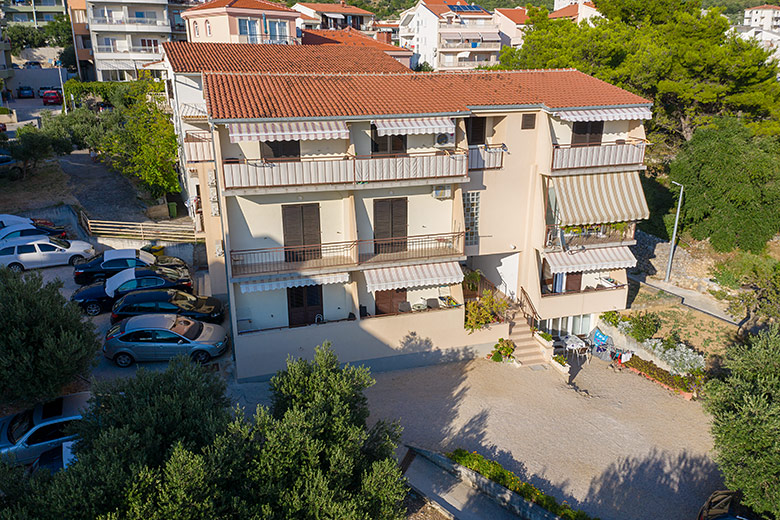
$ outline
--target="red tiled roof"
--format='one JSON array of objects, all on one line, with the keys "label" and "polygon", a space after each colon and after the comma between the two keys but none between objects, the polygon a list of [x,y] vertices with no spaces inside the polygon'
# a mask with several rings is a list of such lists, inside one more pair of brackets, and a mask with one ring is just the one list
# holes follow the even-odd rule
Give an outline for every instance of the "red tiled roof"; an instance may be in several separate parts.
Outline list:
[{"label": "red tiled roof", "polygon": [[263,0],[213,0],[186,10],[190,12],[207,9],[218,8],[239,8],[244,9],[267,10],[292,12],[296,12],[282,4],[280,4]]},{"label": "red tiled roof", "polygon": [[780,6],[768,4],[764,4],[759,6],[746,8],[745,11],[754,10],[764,10],[769,9],[780,10]]},{"label": "red tiled roof", "polygon": [[339,44],[351,46],[376,48],[385,52],[404,52],[411,55],[412,51],[379,41],[367,36],[352,28],[348,28],[343,30],[304,30],[302,34],[302,41],[304,45],[318,45]]},{"label": "red tiled roof", "polygon": [[[580,8],[580,4],[571,4],[567,6],[556,11],[551,12],[547,17],[551,19],[564,18],[574,18],[578,15]],[[594,9],[597,7],[591,2],[585,2],[581,5],[585,5]]]},{"label": "red tiled roof", "polygon": [[277,73],[349,73],[372,72],[411,72],[408,68],[380,50],[369,47],[358,47],[343,45],[286,45],[190,42],[163,42],[164,52],[174,71],[179,73],[222,72],[254,72]]},{"label": "red tiled roof", "polygon": [[524,24],[529,20],[527,13],[525,8],[517,7],[513,9],[496,9],[495,11],[501,14],[517,25]]},{"label": "red tiled roof", "polygon": [[564,108],[650,104],[648,100],[575,70],[504,71],[445,73],[310,75],[260,74],[205,74],[205,91],[211,118],[218,120],[321,118],[352,116],[434,114],[466,112],[472,107],[516,105],[543,105],[553,109]]},{"label": "red tiled roof", "polygon": [[306,14],[302,13],[301,14],[301,18],[306,21],[308,21],[321,22],[321,20],[319,18],[310,16]]},{"label": "red tiled roof", "polygon": [[322,13],[352,14],[373,16],[375,13],[353,6],[347,5],[343,5],[340,3],[303,3],[299,2],[296,4],[312,9],[317,12]]}]

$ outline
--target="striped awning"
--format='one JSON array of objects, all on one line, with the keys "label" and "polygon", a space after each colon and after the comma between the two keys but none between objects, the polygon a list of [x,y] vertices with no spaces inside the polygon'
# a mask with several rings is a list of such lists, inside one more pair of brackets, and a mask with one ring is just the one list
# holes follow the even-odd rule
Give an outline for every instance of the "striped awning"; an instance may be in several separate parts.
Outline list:
[{"label": "striped awning", "polygon": [[599,248],[562,252],[546,253],[543,258],[548,262],[552,274],[576,272],[583,272],[631,268],[635,266],[637,261],[627,246]]},{"label": "striped awning", "polygon": [[349,129],[344,121],[308,121],[306,122],[264,123],[249,123],[229,124],[228,128],[230,136],[230,141],[234,143],[244,141],[281,141],[304,140],[349,139]]},{"label": "striped awning", "polygon": [[295,274],[291,274],[271,275],[240,283],[240,287],[241,293],[268,291],[296,287],[345,283],[349,281],[349,273],[332,273],[330,274],[307,275]]},{"label": "striped awning", "polygon": [[462,39],[477,40],[481,38],[481,36],[479,32],[460,32],[460,33]]},{"label": "striped awning", "polygon": [[649,211],[643,191],[638,172],[620,172],[616,173],[561,176],[551,178],[554,189],[559,212],[559,223],[564,226],[610,223],[648,219]]},{"label": "striped awning", "polygon": [[555,115],[562,120],[574,122],[601,121],[636,120],[647,120],[652,119],[652,113],[650,107],[629,107],[625,108],[612,108],[581,110],[570,110],[557,112]]},{"label": "striped awning", "polygon": [[372,269],[364,271],[368,291],[370,292],[403,288],[440,286],[461,283],[464,277],[461,267],[457,262],[440,263]]},{"label": "striped awning", "polygon": [[498,32],[492,32],[488,33],[480,33],[483,41],[497,42],[502,40]]},{"label": "striped awning", "polygon": [[208,113],[205,104],[183,103],[180,109],[181,117],[185,119],[208,119]]},{"label": "striped awning", "polygon": [[455,124],[451,118],[406,118],[404,119],[380,119],[373,121],[377,129],[377,136],[398,135],[434,134],[441,133],[455,133]]}]

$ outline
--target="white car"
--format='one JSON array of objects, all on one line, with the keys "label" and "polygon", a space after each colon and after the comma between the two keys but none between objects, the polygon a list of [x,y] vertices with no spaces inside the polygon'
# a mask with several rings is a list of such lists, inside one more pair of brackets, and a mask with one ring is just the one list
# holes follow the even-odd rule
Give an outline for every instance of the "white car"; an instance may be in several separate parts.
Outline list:
[{"label": "white car", "polygon": [[65,265],[74,265],[95,254],[95,250],[91,244],[81,241],[71,241],[54,237],[42,237],[40,238],[14,239],[0,247],[0,265],[8,266],[12,271],[19,272],[27,269]]},{"label": "white car", "polygon": [[8,226],[24,224],[33,225],[33,220],[29,218],[25,217],[21,217],[16,215],[4,214],[0,214],[0,230]]}]

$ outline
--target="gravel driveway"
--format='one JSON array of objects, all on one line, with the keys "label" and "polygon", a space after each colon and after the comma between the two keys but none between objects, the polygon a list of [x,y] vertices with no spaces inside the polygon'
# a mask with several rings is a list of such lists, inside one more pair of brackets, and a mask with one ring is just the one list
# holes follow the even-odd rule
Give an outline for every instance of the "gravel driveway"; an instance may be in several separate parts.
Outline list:
[{"label": "gravel driveway", "polygon": [[712,447],[708,418],[699,403],[686,401],[629,371],[616,372],[596,358],[575,377],[575,388],[567,385],[562,375],[551,369],[536,371],[479,360],[373,375],[378,383],[367,391],[373,420],[399,418],[404,429],[403,441],[429,449],[450,450],[459,447],[475,451],[497,461],[537,487],[604,520],[660,519],[671,520],[693,519],[706,497],[722,485],[717,468],[708,456]]}]

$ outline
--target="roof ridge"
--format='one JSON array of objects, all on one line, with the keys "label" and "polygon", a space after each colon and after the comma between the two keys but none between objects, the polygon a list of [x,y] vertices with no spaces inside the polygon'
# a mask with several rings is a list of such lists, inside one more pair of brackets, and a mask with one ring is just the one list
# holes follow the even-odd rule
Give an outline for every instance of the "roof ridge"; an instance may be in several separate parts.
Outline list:
[{"label": "roof ridge", "polygon": [[460,71],[439,71],[410,73],[404,72],[378,72],[374,71],[360,72],[265,72],[243,71],[224,72],[216,70],[202,70],[204,74],[232,75],[245,76],[276,76],[315,77],[327,77],[332,76],[336,77],[353,76],[359,77],[374,76],[382,77],[395,76],[411,77],[450,76],[459,76],[494,75],[501,74],[505,75],[514,74],[546,72],[576,72],[585,74],[574,68],[562,68],[560,69],[530,69],[508,70],[482,70]]}]

